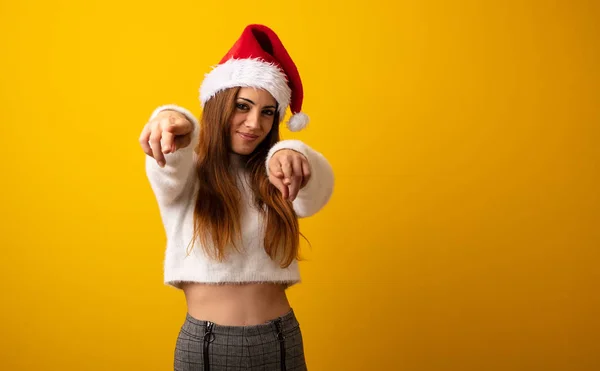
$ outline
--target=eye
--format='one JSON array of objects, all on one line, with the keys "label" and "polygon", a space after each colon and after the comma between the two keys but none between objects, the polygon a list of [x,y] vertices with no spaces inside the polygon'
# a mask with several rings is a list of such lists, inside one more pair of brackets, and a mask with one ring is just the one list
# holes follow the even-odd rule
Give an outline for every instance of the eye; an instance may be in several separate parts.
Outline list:
[{"label": "eye", "polygon": [[237,109],[244,110],[248,110],[249,108],[247,104],[243,103],[237,103],[236,106]]},{"label": "eye", "polygon": [[273,116],[275,112],[272,110],[265,110],[264,109],[263,114],[269,116]]}]

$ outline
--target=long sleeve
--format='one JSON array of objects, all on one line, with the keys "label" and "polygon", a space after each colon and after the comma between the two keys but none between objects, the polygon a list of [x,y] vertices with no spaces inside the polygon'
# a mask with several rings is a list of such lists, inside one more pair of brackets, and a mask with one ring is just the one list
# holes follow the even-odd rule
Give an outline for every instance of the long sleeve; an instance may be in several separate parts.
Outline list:
[{"label": "long sleeve", "polygon": [[284,149],[290,149],[298,152],[304,155],[308,160],[311,170],[311,177],[308,183],[299,191],[297,196],[293,203],[293,208],[299,217],[307,217],[313,215],[323,208],[327,203],[332,195],[334,184],[334,174],[331,166],[324,156],[299,140],[285,140],[277,143],[271,148],[267,157],[267,174],[268,172],[268,163],[275,152]]},{"label": "long sleeve", "polygon": [[166,164],[162,169],[153,157],[146,156],[146,172],[152,189],[159,203],[165,205],[169,204],[177,200],[186,189],[190,189],[189,187],[194,179],[195,166],[195,157],[194,148],[197,146],[199,125],[197,120],[189,111],[184,108],[173,105],[165,105],[157,108],[152,114],[151,120],[160,112],[164,110],[174,110],[183,114],[191,121],[194,126],[191,143],[186,147],[165,155]]}]

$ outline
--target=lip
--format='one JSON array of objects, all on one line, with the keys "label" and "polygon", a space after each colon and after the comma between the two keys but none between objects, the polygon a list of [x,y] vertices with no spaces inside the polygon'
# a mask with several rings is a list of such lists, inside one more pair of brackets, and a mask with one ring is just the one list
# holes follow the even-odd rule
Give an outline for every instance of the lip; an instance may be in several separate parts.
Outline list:
[{"label": "lip", "polygon": [[243,139],[247,141],[253,141],[255,140],[260,137],[257,135],[250,134],[238,132],[236,133]]}]

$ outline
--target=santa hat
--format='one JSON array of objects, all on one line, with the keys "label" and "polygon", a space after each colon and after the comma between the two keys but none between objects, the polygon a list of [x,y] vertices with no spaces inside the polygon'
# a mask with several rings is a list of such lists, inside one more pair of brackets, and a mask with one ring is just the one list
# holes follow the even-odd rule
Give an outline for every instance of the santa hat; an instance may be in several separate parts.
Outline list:
[{"label": "santa hat", "polygon": [[207,101],[220,91],[234,87],[252,87],[264,89],[270,93],[277,100],[280,120],[284,117],[287,108],[289,105],[292,115],[286,126],[292,131],[302,130],[309,122],[308,116],[301,112],[303,93],[302,83],[297,68],[277,35],[269,28],[263,25],[249,25],[244,30],[241,36],[213,70],[205,76],[200,88],[200,100],[203,108]]}]

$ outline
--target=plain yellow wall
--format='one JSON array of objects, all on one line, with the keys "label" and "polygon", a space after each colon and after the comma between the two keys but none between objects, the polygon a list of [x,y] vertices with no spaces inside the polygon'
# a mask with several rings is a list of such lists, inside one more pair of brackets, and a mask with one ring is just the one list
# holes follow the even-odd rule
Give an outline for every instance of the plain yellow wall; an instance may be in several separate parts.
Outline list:
[{"label": "plain yellow wall", "polygon": [[309,130],[284,137],[302,139],[328,157],[336,172],[336,190],[330,204],[318,215],[300,223],[313,248],[304,247],[303,283],[288,292],[301,321],[309,370],[550,370],[600,370],[600,215],[599,4],[594,1],[373,1],[231,2],[177,1],[13,1],[3,0],[0,7],[1,191],[0,276],[1,288],[0,370],[172,370],[173,347],[186,310],[181,292],[162,285],[162,264],[165,236],[155,202],[145,176],[138,135],[152,110],[160,104],[177,103],[199,114],[198,89],[203,75],[222,57],[248,23],[266,23],[278,32],[301,71],[306,93],[304,109],[313,119]]}]

